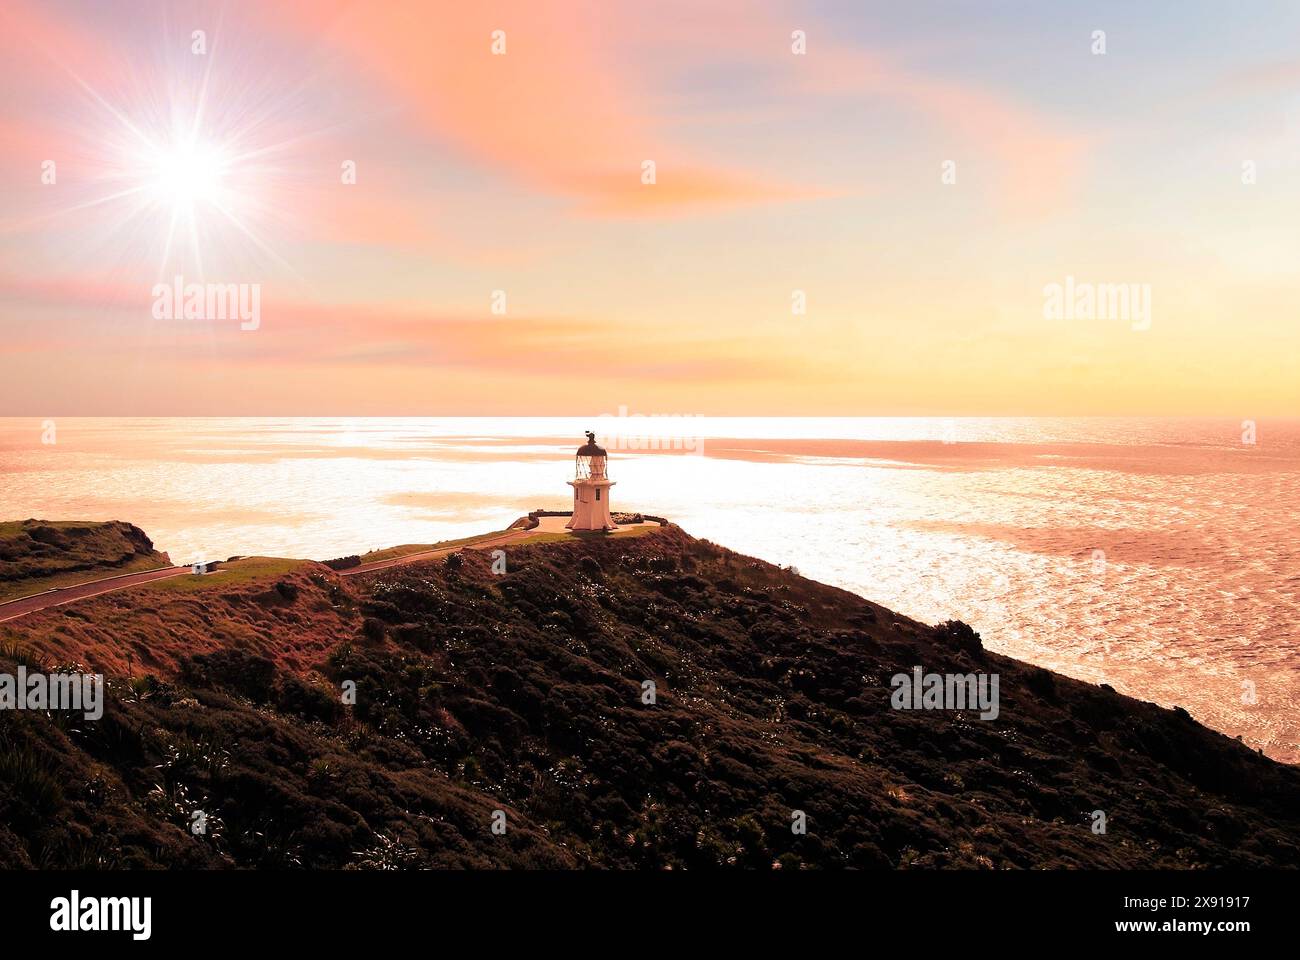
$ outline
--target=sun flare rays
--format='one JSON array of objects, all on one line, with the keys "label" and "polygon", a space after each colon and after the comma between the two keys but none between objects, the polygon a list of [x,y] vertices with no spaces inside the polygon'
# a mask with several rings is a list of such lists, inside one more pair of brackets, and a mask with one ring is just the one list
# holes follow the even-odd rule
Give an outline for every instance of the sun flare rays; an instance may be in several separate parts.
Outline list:
[{"label": "sun flare rays", "polygon": [[161,54],[131,72],[131,82],[100,90],[72,70],[67,71],[84,95],[82,113],[75,120],[83,146],[83,171],[76,198],[53,209],[42,220],[93,214],[86,228],[100,230],[123,264],[151,264],[150,271],[159,281],[181,272],[202,282],[213,270],[256,272],[272,268],[299,276],[278,248],[281,227],[293,218],[283,196],[311,159],[302,154],[316,133],[298,123],[290,101],[234,81],[237,64],[222,64],[214,45],[190,64]]}]

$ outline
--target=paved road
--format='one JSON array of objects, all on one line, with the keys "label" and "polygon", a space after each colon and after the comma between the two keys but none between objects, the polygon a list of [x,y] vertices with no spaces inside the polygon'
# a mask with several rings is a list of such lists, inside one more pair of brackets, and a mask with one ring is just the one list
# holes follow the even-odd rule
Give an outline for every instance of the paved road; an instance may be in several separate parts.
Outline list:
[{"label": "paved road", "polygon": [[190,566],[177,566],[124,575],[78,584],[0,604],[0,622],[6,622],[33,612],[145,583],[190,573]]},{"label": "paved road", "polygon": [[[154,581],[182,575],[191,575],[191,566],[177,566],[114,577],[78,584],[0,604],[0,624],[45,609]],[[376,571],[390,567],[445,556],[463,548],[484,549],[521,539],[534,531],[515,529],[494,537],[466,545],[436,549],[367,564],[337,572],[344,576],[349,576]]]},{"label": "paved road", "polygon": [[[191,574],[190,566],[177,566],[114,577],[75,585],[0,604],[0,623],[52,607],[157,580]],[[494,536],[468,544],[433,549],[337,571],[342,576],[351,576],[373,572],[391,567],[445,556],[463,549],[484,550],[531,537],[539,533],[562,530],[565,517],[545,518],[539,527],[532,529],[514,528]]]}]

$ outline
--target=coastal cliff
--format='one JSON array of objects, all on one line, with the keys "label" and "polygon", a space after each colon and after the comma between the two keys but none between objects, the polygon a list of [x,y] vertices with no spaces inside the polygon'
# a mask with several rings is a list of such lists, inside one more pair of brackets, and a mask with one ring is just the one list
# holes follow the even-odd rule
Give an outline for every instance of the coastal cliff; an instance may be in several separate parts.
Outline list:
[{"label": "coastal cliff", "polygon": [[[1300,865],[1300,770],[1270,760],[1187,716],[995,654],[964,624],[923,625],[851,594],[667,528],[641,536],[510,546],[500,559],[476,549],[350,577],[309,561],[258,561],[218,576],[164,581],[48,609],[0,626],[0,671],[74,668],[107,675],[107,700],[100,720],[33,711],[0,711],[0,867],[409,867],[816,868],[1266,867]],[[979,709],[895,709],[892,678],[920,667],[927,673],[997,676],[997,718],[981,719]]]},{"label": "coastal cliff", "polygon": [[119,521],[97,522],[57,522],[29,519],[21,521],[0,522],[0,601],[69,583],[170,565],[167,554],[155,550],[152,542],[143,531],[131,524]]}]

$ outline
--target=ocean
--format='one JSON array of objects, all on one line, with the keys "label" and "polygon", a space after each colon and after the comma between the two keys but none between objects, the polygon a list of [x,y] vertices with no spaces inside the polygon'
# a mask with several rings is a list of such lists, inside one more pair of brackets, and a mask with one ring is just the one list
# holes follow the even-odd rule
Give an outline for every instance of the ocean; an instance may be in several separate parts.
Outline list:
[{"label": "ocean", "polygon": [[664,515],[692,534],[842,587],[921,621],[966,620],[994,650],[1164,705],[1181,705],[1201,722],[1290,763],[1300,758],[1300,421],[1104,419],[652,418],[508,418],[0,419],[0,519],[122,519],[142,527],[177,563],[255,554],[325,559],[403,543],[433,542],[502,528],[529,509],[568,507],[574,453],[589,428],[610,448],[613,509]]}]

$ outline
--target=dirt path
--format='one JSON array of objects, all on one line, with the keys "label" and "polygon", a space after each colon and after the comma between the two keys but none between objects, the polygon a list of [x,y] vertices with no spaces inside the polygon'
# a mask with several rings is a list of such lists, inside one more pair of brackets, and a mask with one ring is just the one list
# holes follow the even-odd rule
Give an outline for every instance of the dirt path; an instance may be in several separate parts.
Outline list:
[{"label": "dirt path", "polygon": [[341,576],[350,576],[367,573],[407,563],[443,557],[464,549],[481,550],[524,539],[535,534],[536,530],[518,529],[511,529],[502,534],[472,543],[430,550],[366,564],[338,571]]}]

